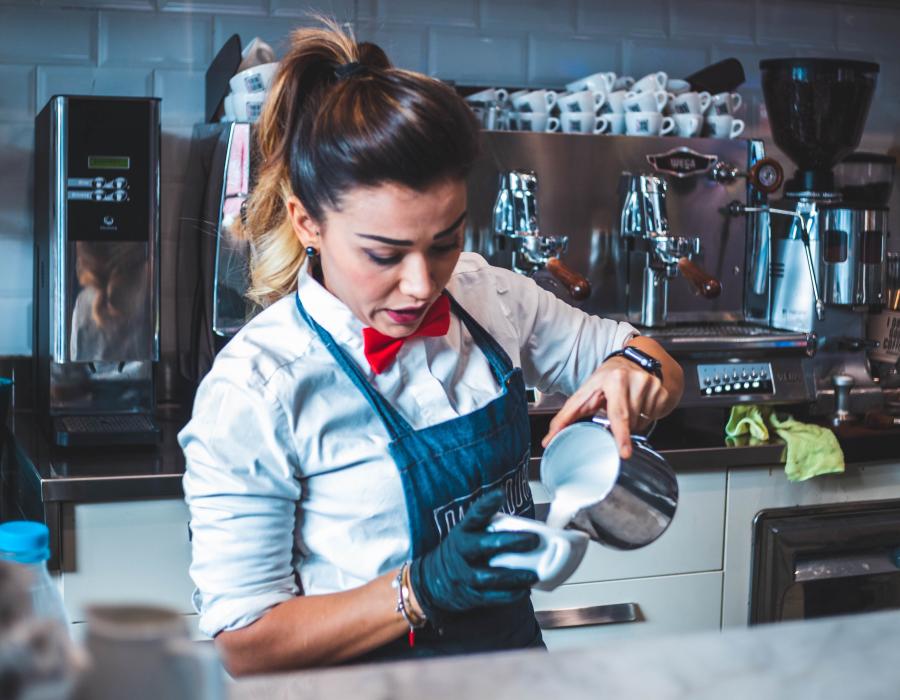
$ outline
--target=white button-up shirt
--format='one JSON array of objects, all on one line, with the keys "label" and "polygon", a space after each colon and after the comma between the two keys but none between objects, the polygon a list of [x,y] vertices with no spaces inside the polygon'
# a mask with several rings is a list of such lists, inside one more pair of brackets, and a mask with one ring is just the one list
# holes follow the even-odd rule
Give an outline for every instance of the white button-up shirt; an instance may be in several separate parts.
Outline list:
[{"label": "white button-up shirt", "polygon": [[[184,493],[190,507],[193,557],[190,573],[197,587],[193,601],[201,614],[200,629],[210,636],[250,624],[272,607],[299,594],[325,594],[359,586],[403,563],[411,545],[400,476],[387,450],[389,438],[379,418],[299,314],[293,294],[268,307],[245,326],[220,353],[198,389],[191,419],[178,437],[186,458]],[[609,354],[637,334],[630,325],[584,314],[521,275],[489,265],[477,254],[463,253],[446,289],[496,339],[523,373],[526,385],[547,393],[571,394]],[[363,353],[362,323],[303,269],[298,278],[298,293],[306,310],[350,355],[377,390],[417,429],[461,416],[487,404],[501,393],[484,355],[455,315],[446,336],[416,338],[405,343],[391,366],[379,376],[372,373]]]}]

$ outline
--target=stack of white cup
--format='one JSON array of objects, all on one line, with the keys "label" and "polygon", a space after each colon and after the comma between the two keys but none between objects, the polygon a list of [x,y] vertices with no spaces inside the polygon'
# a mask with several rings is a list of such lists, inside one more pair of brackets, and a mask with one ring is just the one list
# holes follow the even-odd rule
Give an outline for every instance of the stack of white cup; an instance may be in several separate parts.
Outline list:
[{"label": "stack of white cup", "polygon": [[256,122],[261,112],[271,84],[278,66],[277,61],[253,66],[237,73],[230,79],[229,84],[231,91],[224,99],[224,114],[223,121]]},{"label": "stack of white cup", "polygon": [[520,90],[512,93],[508,96],[514,110],[510,114],[510,127],[517,130],[524,131],[552,132],[559,131],[561,124],[560,119],[549,114],[557,103],[558,95],[557,91],[542,89],[536,90]]},{"label": "stack of white cup", "polygon": [[686,81],[669,81],[668,88],[669,98],[665,109],[676,121],[675,135],[686,137],[692,137],[702,135],[718,138],[734,139],[744,131],[745,124],[742,120],[734,118],[734,113],[743,105],[740,94],[724,92],[713,95],[704,91],[697,92],[691,91],[690,86]]}]

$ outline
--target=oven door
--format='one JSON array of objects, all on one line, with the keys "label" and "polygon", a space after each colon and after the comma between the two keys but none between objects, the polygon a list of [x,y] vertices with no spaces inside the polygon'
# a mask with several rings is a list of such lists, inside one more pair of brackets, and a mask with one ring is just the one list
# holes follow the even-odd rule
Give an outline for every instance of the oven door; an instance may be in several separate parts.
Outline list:
[{"label": "oven door", "polygon": [[751,624],[820,617],[888,609],[900,609],[900,500],[811,506],[760,511],[754,522],[753,558],[749,620]]}]

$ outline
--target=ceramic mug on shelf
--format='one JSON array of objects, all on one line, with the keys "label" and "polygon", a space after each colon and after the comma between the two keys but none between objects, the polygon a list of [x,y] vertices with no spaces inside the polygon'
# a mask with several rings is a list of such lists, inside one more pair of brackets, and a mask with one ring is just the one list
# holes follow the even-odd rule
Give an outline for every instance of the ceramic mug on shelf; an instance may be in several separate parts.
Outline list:
[{"label": "ceramic mug on shelf", "polygon": [[522,131],[551,132],[559,131],[560,127],[560,120],[556,117],[550,116],[549,112],[518,112],[518,128]]},{"label": "ceramic mug on shelf", "polygon": [[552,90],[539,89],[523,94],[513,101],[514,108],[521,113],[532,112],[539,113],[548,112],[557,104],[558,93]]},{"label": "ceramic mug on shelf", "polygon": [[465,101],[469,102],[487,104],[502,102],[507,101],[509,94],[504,88],[488,88],[464,97]]},{"label": "ceramic mug on shelf", "polygon": [[665,91],[657,90],[658,91],[635,92],[629,92],[623,102],[624,110],[630,112],[661,112],[668,99],[668,95]]},{"label": "ceramic mug on shelf", "polygon": [[722,92],[712,96],[710,103],[710,115],[715,114],[720,116],[728,114],[734,115],[742,104],[741,94],[735,93]]},{"label": "ceramic mug on shelf", "polygon": [[705,92],[687,92],[677,95],[673,95],[670,101],[672,114],[703,114],[710,105],[711,97],[709,93]]},{"label": "ceramic mug on shelf", "polygon": [[631,90],[635,92],[641,92],[661,90],[665,90],[668,80],[668,75],[663,71],[659,71],[644,76],[633,84]]},{"label": "ceramic mug on shelf", "polygon": [[703,117],[698,114],[675,114],[671,117],[675,120],[675,128],[674,133],[681,137],[688,138],[697,136],[700,134],[703,124]]},{"label": "ceramic mug on shelf", "polygon": [[619,113],[623,113],[625,110],[624,102],[629,93],[627,90],[617,90],[606,95],[606,99],[601,107],[601,114]]},{"label": "ceramic mug on shelf", "polygon": [[625,119],[626,133],[630,135],[639,136],[667,135],[673,131],[675,127],[675,123],[672,117],[664,116],[657,112],[625,112]]},{"label": "ceramic mug on shelf", "polygon": [[270,62],[248,68],[234,75],[229,81],[229,85],[233,93],[237,94],[256,93],[265,92],[271,84],[278,67],[278,62]]},{"label": "ceramic mug on shelf", "polygon": [[600,121],[598,125],[601,130],[599,133],[614,135],[621,135],[625,133],[625,115],[623,112],[607,113],[600,117]]},{"label": "ceramic mug on shelf", "polygon": [[587,89],[592,91],[608,93],[614,89],[614,85],[616,81],[616,74],[613,72],[598,72],[571,82],[566,84],[566,89],[572,92],[575,92]]},{"label": "ceramic mug on shelf", "polygon": [[688,81],[681,79],[673,79],[671,78],[667,81],[666,88],[668,92],[674,95],[679,95],[691,91],[691,86]]},{"label": "ceramic mug on shelf", "polygon": [[627,91],[631,90],[635,82],[634,78],[630,76],[620,76],[615,79],[610,90],[615,91],[622,90]]},{"label": "ceramic mug on shelf", "polygon": [[596,92],[589,90],[577,91],[579,92],[567,93],[557,98],[557,103],[562,113],[573,112],[583,113],[584,112],[592,112],[597,113],[602,107],[606,100],[606,94],[603,92]]},{"label": "ceramic mug on shelf", "polygon": [[560,116],[561,127],[563,132],[568,133],[597,134],[601,133],[605,124],[604,118],[596,116],[595,112],[563,112]]},{"label": "ceramic mug on shelf", "polygon": [[728,114],[723,115],[714,115],[706,117],[706,124],[709,136],[714,138],[733,139],[740,135],[745,128],[745,124],[743,120],[735,118]]}]

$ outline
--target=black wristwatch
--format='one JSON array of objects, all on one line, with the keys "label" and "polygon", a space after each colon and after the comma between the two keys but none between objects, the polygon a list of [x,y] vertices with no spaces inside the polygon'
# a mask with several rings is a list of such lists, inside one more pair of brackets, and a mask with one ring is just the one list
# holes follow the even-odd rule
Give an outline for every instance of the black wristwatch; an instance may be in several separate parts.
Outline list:
[{"label": "black wristwatch", "polygon": [[623,357],[636,364],[662,381],[662,366],[659,360],[648,354],[633,346],[626,346],[626,347],[612,353],[605,358],[604,362],[614,357]]}]

